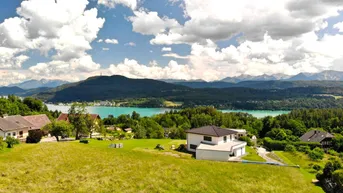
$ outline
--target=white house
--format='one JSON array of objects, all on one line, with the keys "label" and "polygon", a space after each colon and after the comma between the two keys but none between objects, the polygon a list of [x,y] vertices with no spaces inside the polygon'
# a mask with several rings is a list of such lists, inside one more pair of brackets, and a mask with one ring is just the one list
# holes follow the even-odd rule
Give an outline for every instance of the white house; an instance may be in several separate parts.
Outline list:
[{"label": "white house", "polygon": [[207,160],[228,161],[230,157],[237,157],[241,156],[245,154],[245,150],[246,142],[242,141],[235,140],[236,131],[229,130],[214,126],[205,126],[203,127],[197,128],[186,131],[187,135],[187,147],[188,151],[196,153],[196,159]]},{"label": "white house", "polygon": [[246,130],[244,129],[229,129],[229,130],[237,132],[235,135],[235,138],[238,139],[241,137],[248,135],[247,134]]},{"label": "white house", "polygon": [[29,130],[31,130],[34,125],[29,122],[26,120],[21,116],[5,116],[7,117],[0,118],[0,137],[3,137],[4,139],[7,137],[11,137],[16,138],[21,140],[25,140],[25,139],[28,135]]}]

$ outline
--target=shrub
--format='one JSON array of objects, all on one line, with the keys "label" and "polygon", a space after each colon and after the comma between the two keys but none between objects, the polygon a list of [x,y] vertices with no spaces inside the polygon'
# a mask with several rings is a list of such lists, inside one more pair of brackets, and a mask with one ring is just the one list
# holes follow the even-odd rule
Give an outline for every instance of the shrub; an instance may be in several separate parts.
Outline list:
[{"label": "shrub", "polygon": [[286,145],[290,144],[296,146],[294,147],[305,146],[309,146],[311,150],[317,147],[321,147],[321,145],[320,143],[308,142],[294,142],[284,141],[272,140],[271,138],[267,137],[265,139],[264,137],[263,143],[264,147],[265,147],[269,150],[279,150],[283,151],[285,149]]},{"label": "shrub", "polygon": [[187,145],[185,144],[180,144],[178,148],[175,150],[182,152],[187,152],[188,150],[187,149]]},{"label": "shrub", "polygon": [[314,170],[319,171],[323,168],[319,165],[318,164],[314,164],[312,167]]},{"label": "shrub", "polygon": [[247,142],[248,147],[249,146],[253,146],[254,144],[249,137],[245,136],[241,136],[239,139],[240,141],[244,141]]},{"label": "shrub", "polygon": [[343,186],[343,170],[341,169],[337,170],[332,173],[333,180],[338,184],[341,186]]},{"label": "shrub", "polygon": [[311,151],[310,147],[306,145],[300,145],[302,146],[298,146],[298,148],[297,148],[299,152],[303,152],[307,154]]},{"label": "shrub", "polygon": [[329,149],[327,153],[333,156],[338,156],[339,154],[334,150],[330,149],[330,151]]},{"label": "shrub", "polygon": [[6,137],[5,143],[6,141],[7,145],[7,148],[13,148],[13,146],[20,143],[19,140],[12,137]]},{"label": "shrub", "polygon": [[88,144],[89,143],[88,139],[80,139],[80,143]]},{"label": "shrub", "polygon": [[296,149],[294,145],[289,144],[287,145],[286,146],[284,150],[287,152],[296,152]]},{"label": "shrub", "polygon": [[41,140],[44,134],[42,130],[33,130],[29,131],[29,134],[27,138],[26,139],[26,143],[39,143]]},{"label": "shrub", "polygon": [[324,152],[321,148],[317,147],[311,151],[310,152],[308,155],[311,160],[316,161],[322,160],[324,157]]}]

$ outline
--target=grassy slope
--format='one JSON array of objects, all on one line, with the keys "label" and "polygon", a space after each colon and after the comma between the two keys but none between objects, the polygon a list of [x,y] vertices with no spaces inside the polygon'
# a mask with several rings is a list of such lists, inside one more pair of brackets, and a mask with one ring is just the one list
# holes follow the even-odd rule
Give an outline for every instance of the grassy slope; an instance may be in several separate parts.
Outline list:
[{"label": "grassy slope", "polygon": [[[316,174],[314,173],[310,173],[310,169],[309,164],[317,164],[321,166],[322,167],[324,167],[325,163],[326,162],[319,162],[311,161],[308,157],[308,156],[300,152],[298,152],[295,154],[288,152],[278,151],[273,152],[287,164],[290,165],[299,165],[301,173],[303,174],[306,180],[311,181],[312,179],[316,179]],[[317,186],[311,186],[313,187],[312,192],[324,192],[321,187]],[[327,158],[323,159],[326,160],[326,159]]]},{"label": "grassy slope", "polygon": [[256,161],[265,162],[265,160],[257,154],[256,150],[251,147],[247,146],[246,147],[246,151],[247,155],[242,157],[243,160]]},{"label": "grassy slope", "polygon": [[256,193],[261,192],[265,193],[272,192],[282,193],[297,192],[310,192],[311,188],[310,182],[306,181],[298,169],[294,168],[260,165],[195,160],[188,155],[170,151],[157,151],[152,148],[157,144],[162,144],[167,149],[173,144],[180,144],[184,141],[160,140],[131,140],[123,141],[124,149],[108,149],[109,141],[91,141],[89,145],[76,142],[48,143],[31,145],[25,144],[17,146],[11,151],[0,153],[0,192],[130,192],[227,192]]}]

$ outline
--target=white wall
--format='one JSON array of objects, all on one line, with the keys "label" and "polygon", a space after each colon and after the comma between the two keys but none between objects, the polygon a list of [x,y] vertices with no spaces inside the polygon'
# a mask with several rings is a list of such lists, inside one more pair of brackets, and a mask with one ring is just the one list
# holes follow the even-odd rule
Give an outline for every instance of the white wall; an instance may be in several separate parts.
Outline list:
[{"label": "white wall", "polygon": [[[218,145],[219,144],[223,144],[224,142],[224,137],[218,137],[208,136],[213,138],[211,142],[207,141],[204,141],[204,140],[204,136],[202,135],[188,133],[187,136],[187,145],[188,151],[195,152],[195,150],[191,149],[190,146],[191,144],[196,145],[198,146],[203,141],[210,144],[214,144]],[[227,136],[227,141],[226,143],[230,142],[234,140],[234,135],[231,135],[231,139],[230,140],[230,135]]]},{"label": "white wall", "polygon": [[[20,139],[25,139],[28,135],[28,128],[25,128],[25,129],[10,131],[8,131],[4,132],[0,131],[0,136],[3,136],[5,138],[8,136],[9,136]],[[20,137],[19,134],[20,131],[23,131],[23,137]],[[15,135],[12,134],[15,133]],[[9,133],[11,135],[8,135]]]},{"label": "white wall", "polygon": [[232,152],[224,151],[220,151],[206,150],[198,149],[196,152],[196,159],[201,160],[207,160],[224,161],[228,161],[230,157],[230,153]]},{"label": "white wall", "polygon": [[1,129],[0,132],[0,137],[3,137],[4,139],[5,136],[3,131]]}]

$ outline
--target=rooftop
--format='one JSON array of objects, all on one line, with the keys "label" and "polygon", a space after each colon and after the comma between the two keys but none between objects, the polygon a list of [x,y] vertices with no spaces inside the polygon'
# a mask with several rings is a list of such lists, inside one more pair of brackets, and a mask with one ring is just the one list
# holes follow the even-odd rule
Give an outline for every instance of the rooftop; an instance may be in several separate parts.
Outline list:
[{"label": "rooftop", "polygon": [[191,129],[186,131],[186,133],[196,134],[209,136],[220,137],[229,135],[233,134],[237,134],[237,132],[232,130],[226,129],[221,128],[216,126],[205,126],[203,127]]},{"label": "rooftop", "polygon": [[300,137],[301,141],[306,142],[320,142],[327,138],[333,138],[335,137],[331,134],[327,132],[323,131],[315,130],[311,130],[313,131],[310,131],[306,133],[302,136]]},{"label": "rooftop", "polygon": [[29,122],[33,125],[34,125],[32,129],[40,129],[51,122],[47,116],[48,115],[42,114],[40,115],[24,116],[23,118]]}]

